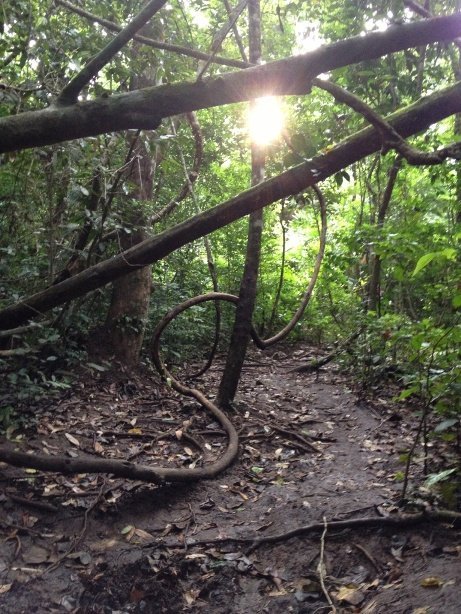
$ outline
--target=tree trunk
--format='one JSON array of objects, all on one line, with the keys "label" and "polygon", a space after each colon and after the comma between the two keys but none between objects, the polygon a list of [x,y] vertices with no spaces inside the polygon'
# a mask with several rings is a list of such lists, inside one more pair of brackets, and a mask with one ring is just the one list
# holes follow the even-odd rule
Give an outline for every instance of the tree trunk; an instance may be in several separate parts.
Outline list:
[{"label": "tree trunk", "polygon": [[[152,266],[147,266],[136,270],[128,275],[114,281],[110,304],[104,329],[106,337],[107,352],[119,362],[128,367],[133,367],[138,363],[142,346],[151,290]],[[141,208],[141,203],[152,198],[153,185],[152,176],[152,161],[146,148],[136,134],[136,142],[133,149],[133,160],[130,166],[128,181],[135,187],[129,197],[140,202],[139,209],[135,211],[133,219],[129,221],[132,225],[139,228],[130,233],[122,232],[119,242],[121,250],[124,251],[143,241],[147,238],[147,233],[139,227],[143,225],[144,220]]]},{"label": "tree trunk", "polygon": [[[249,227],[245,265],[240,287],[239,300],[236,311],[235,321],[225,367],[218,391],[217,402],[219,406],[226,407],[235,397],[249,341],[253,314],[257,291],[257,282],[260,258],[263,221],[263,208],[252,212],[249,219]],[[261,62],[261,30],[260,5],[259,0],[250,0],[248,4],[249,22],[249,48],[250,62],[256,64]],[[264,154],[262,149],[252,142],[251,151],[252,173],[252,187],[264,181]]]},{"label": "tree trunk", "polygon": [[[381,268],[381,256],[377,253],[373,253],[371,260],[371,272],[368,290],[368,306],[369,310],[377,312],[380,316],[380,290]],[[399,170],[401,166],[401,159],[397,158],[390,170],[388,180],[379,208],[377,219],[377,232],[380,239],[386,216]]]}]

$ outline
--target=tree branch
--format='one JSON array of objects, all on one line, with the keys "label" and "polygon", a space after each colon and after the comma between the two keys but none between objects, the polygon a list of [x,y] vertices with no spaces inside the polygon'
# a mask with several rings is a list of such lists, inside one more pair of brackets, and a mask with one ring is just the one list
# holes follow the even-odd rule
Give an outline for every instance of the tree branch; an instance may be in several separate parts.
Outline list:
[{"label": "tree branch", "polygon": [[[417,2],[413,0],[404,0],[404,5],[408,8],[413,11],[417,14],[425,18],[433,18],[434,14],[430,11]],[[457,47],[461,49],[461,38],[456,38],[452,41]]]},{"label": "tree branch", "polygon": [[[211,59],[212,63],[239,68],[246,68],[250,64],[237,60],[216,56],[213,57],[206,53],[196,50],[152,39],[138,34],[134,34],[133,39],[147,46],[187,56],[195,59],[207,61]],[[55,3],[67,8],[73,12],[93,22],[98,23],[108,30],[116,32],[121,32],[123,28],[115,23],[100,17],[81,8],[65,0],[55,0]]]},{"label": "tree branch", "polygon": [[461,159],[461,142],[454,143],[448,146],[432,152],[425,152],[417,149],[407,143],[395,129],[367,104],[363,100],[332,82],[319,79],[313,79],[313,85],[330,93],[337,101],[342,102],[363,116],[381,134],[383,141],[383,149],[387,151],[390,147],[394,149],[412,165],[431,165],[440,164],[448,158]]},{"label": "tree branch", "polygon": [[224,25],[214,36],[211,47],[211,53],[210,57],[199,71],[196,79],[201,79],[206,72],[210,64],[211,64],[216,53],[218,51],[230,30],[234,27],[240,15],[245,8],[249,0],[240,0],[239,4],[235,8],[231,10],[228,21]]},{"label": "tree branch", "polygon": [[150,0],[147,4],[126,27],[122,29],[113,40],[93,58],[86,65],[61,91],[56,102],[57,105],[71,105],[77,102],[79,94],[82,90],[117,53],[132,39],[136,32],[148,22],[155,13],[156,13],[163,7],[167,0]]},{"label": "tree branch", "polygon": [[312,79],[318,74],[414,46],[450,40],[461,34],[461,13],[446,17],[441,17],[388,28],[385,32],[373,32],[366,36],[359,36],[322,47],[310,53],[223,75],[213,79],[205,79],[198,82],[158,86],[83,102],[68,106],[52,107],[38,111],[32,111],[0,119],[0,153],[49,144],[131,128],[140,129],[155,129],[163,118],[204,108],[244,101],[266,95],[307,94],[310,90]]}]

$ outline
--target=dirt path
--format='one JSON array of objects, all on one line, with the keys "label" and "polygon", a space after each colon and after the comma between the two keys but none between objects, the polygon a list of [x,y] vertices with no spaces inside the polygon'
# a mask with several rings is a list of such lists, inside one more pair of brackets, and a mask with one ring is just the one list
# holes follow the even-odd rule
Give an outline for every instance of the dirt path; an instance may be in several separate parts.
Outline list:
[{"label": "dirt path", "polygon": [[[335,611],[327,601],[326,592],[338,612],[445,614],[460,612],[461,531],[444,524],[423,525],[398,531],[382,528],[334,531],[327,528],[323,541],[319,531],[248,551],[249,544],[195,542],[216,538],[272,535],[310,523],[395,513],[400,487],[394,476],[403,467],[398,458],[414,436],[405,418],[384,400],[377,399],[372,407],[358,404],[346,380],[330,369],[317,376],[289,374],[288,369],[297,363],[280,351],[269,357],[254,352],[245,370],[234,418],[242,438],[240,461],[217,479],[192,485],[156,487],[91,475],[68,477],[48,475],[0,466],[3,493],[0,497],[0,610],[5,613],[56,612],[114,613],[119,612],[306,613]],[[83,378],[70,395],[36,410],[37,424],[26,432],[29,449],[55,454],[64,451],[70,456],[88,454],[186,466],[199,462],[202,454],[219,454],[224,441],[216,426],[199,407],[184,402],[168,389],[160,391],[146,378],[120,375]],[[220,373],[211,371],[201,389],[212,389]],[[310,351],[297,351],[298,360]]]}]

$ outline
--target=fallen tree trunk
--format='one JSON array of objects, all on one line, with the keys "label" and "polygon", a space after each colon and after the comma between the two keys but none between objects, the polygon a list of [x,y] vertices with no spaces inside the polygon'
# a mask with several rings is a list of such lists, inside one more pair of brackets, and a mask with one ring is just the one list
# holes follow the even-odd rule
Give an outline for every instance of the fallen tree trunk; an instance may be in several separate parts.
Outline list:
[{"label": "fallen tree trunk", "polygon": [[26,112],[0,119],[0,153],[53,144],[64,141],[127,129],[155,129],[165,117],[210,107],[245,101],[266,95],[306,94],[310,91],[312,79],[320,74],[355,63],[380,57],[387,54],[440,41],[450,41],[461,35],[461,14],[450,15],[391,27],[382,32],[374,32],[364,36],[358,36],[321,47],[315,51],[212,78],[189,83],[169,84],[62,106],[54,105],[42,110]]},{"label": "fallen tree trunk", "polygon": [[[369,127],[348,138],[326,152],[256,186],[205,212],[198,214],[112,258],[89,268],[73,277],[22,300],[15,304],[0,311],[0,330],[17,326],[53,308],[85,294],[133,271],[133,267],[143,267],[161,259],[181,247],[282,198],[296,194],[320,182],[353,163],[379,150],[382,145],[381,135],[373,128]],[[451,115],[461,112],[461,81],[385,118],[402,137],[408,137]]]}]

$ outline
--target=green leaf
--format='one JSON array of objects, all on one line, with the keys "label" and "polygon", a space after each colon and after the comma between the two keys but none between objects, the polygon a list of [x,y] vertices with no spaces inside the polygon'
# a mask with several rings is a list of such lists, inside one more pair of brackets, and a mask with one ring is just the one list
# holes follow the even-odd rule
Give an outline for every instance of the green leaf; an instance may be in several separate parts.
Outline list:
[{"label": "green leaf", "polygon": [[419,390],[419,386],[415,385],[404,390],[398,395],[397,400],[403,400],[407,398]]},{"label": "green leaf", "polygon": [[422,256],[418,261],[412,274],[412,276],[414,276],[427,266],[437,255],[436,251],[431,253],[428,253]]},{"label": "green leaf", "polygon": [[461,307],[461,293],[457,294],[453,297],[452,302],[453,307],[456,308]]},{"label": "green leaf", "polygon": [[396,266],[393,272],[394,278],[397,279],[395,280],[400,282],[404,281],[405,277],[404,270],[401,266]]},{"label": "green leaf", "polygon": [[457,255],[457,250],[453,248],[444,248],[440,253],[441,256],[443,256],[449,260],[455,260]]}]

